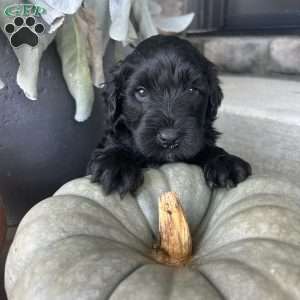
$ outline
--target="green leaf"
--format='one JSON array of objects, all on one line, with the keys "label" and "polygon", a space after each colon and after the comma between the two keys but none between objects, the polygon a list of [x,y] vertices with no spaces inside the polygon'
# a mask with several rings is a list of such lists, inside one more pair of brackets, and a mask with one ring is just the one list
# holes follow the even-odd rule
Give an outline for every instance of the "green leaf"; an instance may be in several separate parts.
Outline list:
[{"label": "green leaf", "polygon": [[163,17],[159,15],[159,16],[153,18],[156,26],[159,30],[161,34],[174,34],[179,33],[185,30],[191,23],[194,17],[194,13],[190,13],[185,15],[170,17]]},{"label": "green leaf", "polygon": [[83,0],[31,0],[31,2],[36,4],[42,6],[42,7],[47,5],[47,6],[52,8],[56,10],[65,14],[74,14],[79,8]]},{"label": "green leaf", "polygon": [[90,53],[89,58],[89,62],[92,73],[92,77],[94,85],[98,87],[105,81],[104,77],[103,66],[103,58],[110,38],[109,35],[109,30],[111,22],[110,18],[109,5],[109,0],[104,0],[100,1],[96,0],[89,0],[84,2],[84,8],[79,9],[79,14],[81,18],[85,21],[87,27],[87,31],[88,41]]},{"label": "green leaf", "polygon": [[13,48],[14,51],[18,59],[20,65],[17,74],[17,82],[21,89],[23,90],[26,97],[32,100],[37,100],[38,96],[37,88],[38,76],[40,63],[43,53],[52,41],[55,35],[47,34],[46,33],[39,37],[39,41],[38,45],[33,48],[29,46],[24,45],[18,48]]},{"label": "green leaf", "polygon": [[82,0],[30,0],[30,2],[36,5],[43,7],[46,11],[48,13],[41,15],[44,20],[49,26],[49,32],[51,33],[57,30],[62,24],[64,20],[66,14],[74,14],[79,8],[82,2]]},{"label": "green leaf", "polygon": [[[115,0],[111,0],[109,9],[110,9],[111,20],[111,24],[109,32],[111,38],[117,41],[119,41],[126,45],[131,42],[135,41],[138,37],[134,27],[130,20],[130,16],[132,8],[132,0],[125,0],[121,1]],[[138,1],[144,1],[140,0]]]},{"label": "green leaf", "polygon": [[138,1],[134,1],[133,4],[133,17],[135,21],[134,23],[137,23],[139,28],[139,36],[143,39],[145,39],[151,36],[159,34],[158,33],[158,31],[154,23],[150,9],[154,6],[150,6],[150,4],[149,0],[140,0]]},{"label": "green leaf", "polygon": [[57,32],[56,41],[58,52],[61,58],[63,70],[63,74],[70,92],[74,98],[76,103],[76,107],[75,120],[81,122],[86,120],[90,116],[94,100],[94,92],[88,61],[87,42],[87,38],[79,28],[76,17],[72,16],[67,16],[63,25]]}]

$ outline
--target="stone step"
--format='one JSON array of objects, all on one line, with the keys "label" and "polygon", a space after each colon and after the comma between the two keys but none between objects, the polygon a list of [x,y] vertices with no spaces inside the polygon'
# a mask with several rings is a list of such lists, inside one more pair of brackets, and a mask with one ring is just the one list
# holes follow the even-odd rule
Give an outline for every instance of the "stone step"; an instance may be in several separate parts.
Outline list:
[{"label": "stone step", "polygon": [[221,77],[224,99],[219,111],[218,118],[216,122],[216,128],[223,133],[218,143],[227,150],[248,160],[253,165],[254,173],[261,174],[270,174],[286,177],[298,184],[300,183],[300,81],[271,78],[265,78],[245,76],[235,76],[227,75]]},{"label": "stone step", "polygon": [[217,65],[221,71],[235,73],[271,74],[279,74],[300,75],[300,37],[296,35],[286,36],[205,36],[203,37],[199,36],[189,37],[189,39],[205,56]]}]

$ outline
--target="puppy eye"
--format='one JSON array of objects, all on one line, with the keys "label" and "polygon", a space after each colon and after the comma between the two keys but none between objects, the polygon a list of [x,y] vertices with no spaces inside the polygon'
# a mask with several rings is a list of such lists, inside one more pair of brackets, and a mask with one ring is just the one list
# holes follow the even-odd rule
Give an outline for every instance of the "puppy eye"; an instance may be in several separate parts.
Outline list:
[{"label": "puppy eye", "polygon": [[188,92],[192,94],[195,93],[199,93],[199,90],[195,88],[192,87],[188,89]]},{"label": "puppy eye", "polygon": [[137,99],[141,99],[145,98],[148,94],[145,88],[141,87],[140,87],[136,89],[135,94],[135,95]]}]

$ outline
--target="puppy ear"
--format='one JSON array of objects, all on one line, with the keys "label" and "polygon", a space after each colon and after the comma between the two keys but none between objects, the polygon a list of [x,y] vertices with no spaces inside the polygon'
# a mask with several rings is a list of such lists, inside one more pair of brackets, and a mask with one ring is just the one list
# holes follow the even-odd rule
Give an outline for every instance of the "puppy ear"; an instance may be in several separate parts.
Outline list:
[{"label": "puppy ear", "polygon": [[106,108],[106,121],[108,128],[113,129],[113,126],[117,119],[120,114],[121,89],[121,80],[120,75],[121,71],[120,64],[118,64],[111,70],[110,74],[109,79],[104,85],[102,89],[102,94]]},{"label": "puppy ear", "polygon": [[208,116],[213,120],[214,120],[217,114],[218,107],[219,107],[223,98],[223,93],[220,87],[220,83],[218,78],[218,74],[216,66],[212,63],[208,61],[208,72],[207,70],[209,89],[209,95],[208,112]]}]

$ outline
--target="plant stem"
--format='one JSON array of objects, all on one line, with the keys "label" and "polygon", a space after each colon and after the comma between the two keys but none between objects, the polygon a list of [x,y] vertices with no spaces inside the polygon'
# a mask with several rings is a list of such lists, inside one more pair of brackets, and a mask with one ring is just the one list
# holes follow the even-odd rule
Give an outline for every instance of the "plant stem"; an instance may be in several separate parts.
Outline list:
[{"label": "plant stem", "polygon": [[171,265],[184,265],[190,259],[192,252],[192,240],[188,224],[184,212],[177,194],[173,192],[162,193],[159,202],[159,221],[160,243],[159,247],[155,250],[155,259],[161,263]]}]

